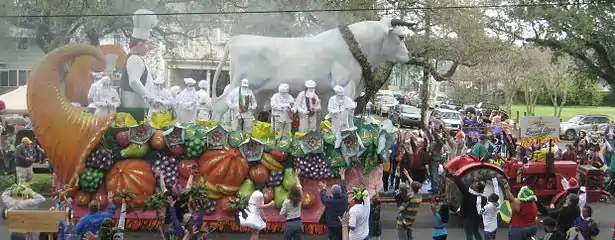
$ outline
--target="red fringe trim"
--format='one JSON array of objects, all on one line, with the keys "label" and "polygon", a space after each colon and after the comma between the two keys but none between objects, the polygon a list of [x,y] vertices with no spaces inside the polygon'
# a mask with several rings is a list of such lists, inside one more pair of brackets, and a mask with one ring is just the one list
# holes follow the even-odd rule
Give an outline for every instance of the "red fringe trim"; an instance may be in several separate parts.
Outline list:
[{"label": "red fringe trim", "polygon": [[[233,221],[227,220],[222,221],[204,221],[201,228],[202,231],[217,232],[250,232],[251,230],[246,227],[242,227]],[[164,228],[164,220],[150,219],[126,219],[125,231],[160,231],[160,229]],[[303,223],[304,233],[313,234],[323,234],[327,232],[327,227],[325,224],[313,223]],[[266,227],[262,232],[271,233],[280,233],[284,231],[284,222],[268,222]],[[114,223],[117,225],[118,219],[114,219]],[[78,218],[73,221],[77,222]]]}]

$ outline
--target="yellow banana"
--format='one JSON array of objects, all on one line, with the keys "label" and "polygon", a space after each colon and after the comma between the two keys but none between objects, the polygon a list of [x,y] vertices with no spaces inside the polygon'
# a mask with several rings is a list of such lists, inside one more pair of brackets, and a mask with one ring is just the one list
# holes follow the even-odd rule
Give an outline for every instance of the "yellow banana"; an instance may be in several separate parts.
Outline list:
[{"label": "yellow banana", "polygon": [[276,168],[273,170],[279,170],[283,168],[284,167],[269,154],[265,155],[263,155],[265,156],[261,159],[267,162],[269,164],[274,168]]}]

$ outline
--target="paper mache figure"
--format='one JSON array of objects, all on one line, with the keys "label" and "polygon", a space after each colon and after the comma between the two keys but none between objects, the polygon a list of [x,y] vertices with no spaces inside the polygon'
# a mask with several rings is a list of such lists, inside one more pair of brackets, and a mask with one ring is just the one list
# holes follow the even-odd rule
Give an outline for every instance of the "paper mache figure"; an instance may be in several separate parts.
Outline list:
[{"label": "paper mache figure", "polygon": [[251,132],[253,125],[254,117],[253,112],[257,106],[256,98],[252,92],[249,88],[249,84],[248,79],[242,79],[241,86],[236,88],[231,91],[226,100],[229,107],[231,111],[231,123],[233,131],[242,130],[246,132]]},{"label": "paper mache figure", "polygon": [[331,118],[332,126],[332,133],[338,133],[348,128],[352,128],[354,125],[353,120],[354,114],[354,110],[357,105],[351,98],[344,95],[344,88],[338,84],[334,89],[336,95],[330,98],[328,104],[328,110]]},{"label": "paper mache figure", "polygon": [[183,124],[192,123],[196,122],[198,110],[197,106],[199,101],[199,97],[196,90],[196,81],[191,78],[185,78],[184,81],[186,87],[176,98],[176,108],[177,114],[176,119],[179,123]]},{"label": "paper mache figure", "polygon": [[157,113],[169,112],[172,107],[174,99],[170,91],[165,88],[165,81],[162,79],[156,79],[154,82],[154,86],[151,91],[152,98],[150,100],[149,104],[150,106],[148,114],[148,119],[152,119],[153,115]]},{"label": "paper mache figure", "polygon": [[282,136],[290,134],[291,130],[291,126],[292,120],[291,115],[295,110],[294,108],[295,100],[289,92],[289,85],[285,83],[281,83],[278,88],[278,93],[276,93],[271,97],[270,102],[272,110],[272,125],[274,130],[279,132],[276,138],[280,138]]},{"label": "paper mache figure", "polygon": [[209,82],[206,80],[201,80],[198,85],[200,90],[197,91],[197,95],[199,96],[198,109],[197,119],[200,120],[210,120],[211,113],[212,109],[212,101],[210,96],[208,86],[209,88]]},{"label": "paper mache figure", "polygon": [[93,102],[96,108],[95,112],[94,114],[98,116],[103,116],[112,113],[116,112],[116,110],[120,105],[120,97],[116,90],[111,86],[111,80],[109,76],[104,76],[99,80],[100,84],[99,89],[95,92]]},{"label": "paper mache figure", "polygon": [[296,99],[295,106],[299,114],[300,123],[299,130],[301,132],[305,132],[316,131],[317,129],[319,119],[317,114],[321,109],[321,103],[319,98],[315,91],[316,82],[312,80],[307,80],[305,84],[306,89],[298,94]]}]

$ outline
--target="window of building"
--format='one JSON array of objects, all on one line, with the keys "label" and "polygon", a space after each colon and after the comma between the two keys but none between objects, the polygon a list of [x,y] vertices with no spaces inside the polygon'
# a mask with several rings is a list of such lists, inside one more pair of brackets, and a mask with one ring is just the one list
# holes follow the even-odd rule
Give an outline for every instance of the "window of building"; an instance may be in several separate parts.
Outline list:
[{"label": "window of building", "polygon": [[27,38],[18,38],[17,43],[17,49],[22,50],[28,50],[29,46],[29,39]]},{"label": "window of building", "polygon": [[0,87],[13,87],[24,86],[27,84],[28,76],[30,71],[26,70],[0,70]]}]

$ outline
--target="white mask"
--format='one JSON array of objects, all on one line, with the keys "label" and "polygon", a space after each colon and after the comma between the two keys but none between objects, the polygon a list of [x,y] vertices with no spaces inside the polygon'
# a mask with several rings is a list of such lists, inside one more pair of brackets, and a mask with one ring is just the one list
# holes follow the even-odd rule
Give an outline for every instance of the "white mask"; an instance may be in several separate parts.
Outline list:
[{"label": "white mask", "polygon": [[247,87],[241,87],[242,94],[245,95],[249,90],[249,88]]}]

